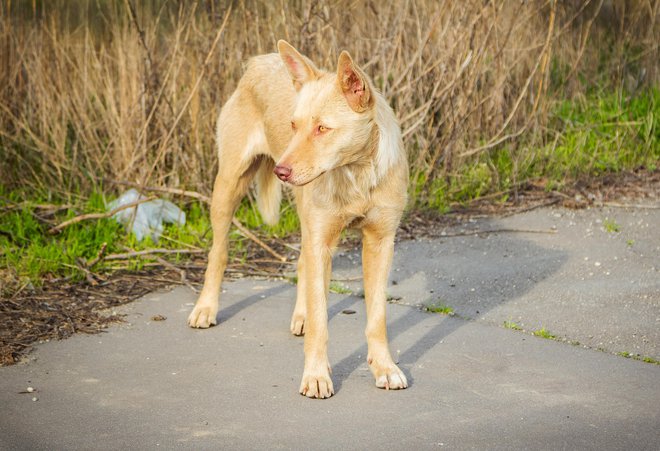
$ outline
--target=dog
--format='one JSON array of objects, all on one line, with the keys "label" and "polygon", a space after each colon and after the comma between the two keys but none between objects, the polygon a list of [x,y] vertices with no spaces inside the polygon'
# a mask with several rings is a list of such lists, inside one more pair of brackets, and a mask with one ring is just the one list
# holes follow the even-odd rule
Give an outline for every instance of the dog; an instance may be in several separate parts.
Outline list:
[{"label": "dog", "polygon": [[235,210],[253,182],[256,189],[257,207],[266,223],[273,224],[278,221],[283,184],[291,187],[301,225],[301,250],[298,262],[297,298],[290,325],[293,335],[304,335],[304,369],[299,391],[309,398],[328,398],[334,394],[327,352],[328,331],[327,301],[331,271],[331,258],[342,230],[348,227],[361,229],[363,269],[367,317],[368,364],[378,387],[386,389],[405,389],[408,384],[405,376],[392,359],[387,339],[386,322],[386,288],[393,255],[394,237],[407,201],[409,170],[399,125],[393,111],[362,69],[355,64],[348,52],[344,51],[339,55],[336,73],[322,71],[287,42],[279,40],[278,53],[252,57],[236,89],[222,109],[217,124],[218,172],[215,181],[210,209],[213,237],[202,291],[187,321],[192,328],[207,328],[216,323],[220,289],[228,256],[228,234]]}]

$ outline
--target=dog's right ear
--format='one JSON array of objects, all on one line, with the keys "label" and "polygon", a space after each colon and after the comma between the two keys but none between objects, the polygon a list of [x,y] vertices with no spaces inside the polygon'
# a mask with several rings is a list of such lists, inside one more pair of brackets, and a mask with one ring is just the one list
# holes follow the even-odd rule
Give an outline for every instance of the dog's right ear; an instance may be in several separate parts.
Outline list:
[{"label": "dog's right ear", "polygon": [[287,42],[283,40],[279,40],[277,45],[279,53],[292,78],[296,91],[299,91],[304,83],[318,78],[319,71],[318,70],[309,59],[302,55],[292,46]]},{"label": "dog's right ear", "polygon": [[362,70],[355,65],[350,55],[347,51],[342,51],[339,57],[337,75],[340,87],[350,107],[355,111],[360,113],[372,107],[374,103],[374,98],[371,92],[373,88],[371,87],[367,77]]}]

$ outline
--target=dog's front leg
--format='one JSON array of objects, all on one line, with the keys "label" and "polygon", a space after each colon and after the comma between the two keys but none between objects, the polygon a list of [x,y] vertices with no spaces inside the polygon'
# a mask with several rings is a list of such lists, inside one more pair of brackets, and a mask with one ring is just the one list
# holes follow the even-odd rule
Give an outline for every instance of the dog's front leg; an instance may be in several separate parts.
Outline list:
[{"label": "dog's front leg", "polygon": [[[328,398],[334,394],[333,384],[330,375],[330,367],[327,354],[328,331],[327,324],[327,299],[331,268],[331,260],[332,252],[341,231],[341,224],[320,221],[313,224],[307,224],[308,227],[303,227],[303,231],[308,230],[307,236],[303,236],[304,246],[302,247],[305,269],[303,273],[306,295],[305,301],[306,307],[304,346],[305,359],[304,370],[299,392],[309,398]],[[307,218],[319,218],[323,215],[314,215],[311,211]]]},{"label": "dog's front leg", "polygon": [[368,362],[370,369],[376,380],[377,387],[388,389],[403,389],[407,387],[406,377],[394,362],[391,356],[387,339],[386,316],[386,287],[392,260],[394,243],[394,232],[384,231],[377,226],[363,228],[363,249],[362,253],[365,295],[367,314],[367,326],[365,332],[368,344]]}]

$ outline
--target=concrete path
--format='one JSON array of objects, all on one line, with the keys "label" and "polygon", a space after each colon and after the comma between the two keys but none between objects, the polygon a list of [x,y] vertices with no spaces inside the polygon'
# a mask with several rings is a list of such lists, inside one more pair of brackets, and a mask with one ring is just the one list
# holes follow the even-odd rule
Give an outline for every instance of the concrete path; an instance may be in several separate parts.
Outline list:
[{"label": "concrete path", "polygon": [[[388,307],[391,348],[411,384],[407,390],[387,392],[376,388],[366,364],[364,300],[353,294],[330,295],[330,356],[336,393],[330,400],[310,400],[296,394],[303,365],[302,341],[287,332],[295,294],[294,287],[282,281],[244,280],[225,284],[219,326],[204,331],[185,328],[185,319],[196,296],[185,288],[151,295],[123,309],[129,322],[100,335],[76,337],[39,346],[28,363],[0,369],[0,449],[432,449],[660,449],[660,366],[617,356],[624,351],[658,359],[660,350],[659,217],[658,210],[592,210],[576,212],[550,209],[503,219],[467,223],[464,229],[547,229],[555,225],[558,234],[507,232],[398,243],[390,293],[401,299]],[[353,279],[359,275],[359,257],[351,250],[343,250],[335,260],[336,278]],[[542,327],[563,339],[582,343],[573,345],[502,327],[503,321],[511,321],[530,331]],[[443,303],[459,313],[454,317],[423,312],[416,304]],[[621,232],[604,231],[604,220],[616,222]],[[155,322],[156,314],[168,319]],[[23,394],[28,386],[37,391]]]}]

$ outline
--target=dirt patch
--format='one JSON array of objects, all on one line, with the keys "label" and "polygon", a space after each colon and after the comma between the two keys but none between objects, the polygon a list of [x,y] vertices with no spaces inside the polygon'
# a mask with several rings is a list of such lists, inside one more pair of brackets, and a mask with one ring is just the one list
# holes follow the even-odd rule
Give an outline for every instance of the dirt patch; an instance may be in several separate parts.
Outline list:
[{"label": "dirt patch", "polygon": [[168,275],[157,271],[148,271],[137,274],[115,274],[104,283],[93,286],[89,283],[69,283],[58,280],[45,281],[43,286],[38,289],[25,288],[10,298],[0,299],[0,321],[4,325],[0,332],[0,364],[5,365],[14,363],[30,350],[34,343],[46,340],[67,338],[75,333],[99,333],[111,323],[121,321],[121,316],[111,311],[112,308],[132,301],[156,289],[163,287],[164,283],[156,280]]},{"label": "dirt patch", "polygon": [[[83,282],[72,283],[66,280],[44,280],[42,287],[35,289],[27,286],[17,287],[0,299],[0,365],[9,365],[21,360],[30,350],[34,344],[46,340],[67,338],[75,333],[102,333],[109,324],[122,321],[122,316],[113,311],[115,307],[131,302],[151,292],[183,283],[195,291],[201,287],[206,261],[200,256],[181,264],[150,263],[149,269],[135,272],[120,271],[105,275],[95,274]],[[574,208],[606,206],[633,206],[638,203],[637,209],[649,206],[656,208],[660,192],[660,172],[641,171],[607,176],[580,182],[561,192],[547,191],[542,180],[522,186],[517,192],[500,193],[462,205],[455,205],[451,213],[441,215],[430,212],[415,212],[407,215],[400,228],[397,240],[413,239],[422,236],[438,236],[446,229],[468,223],[469,219],[481,216],[510,215],[552,205]],[[233,262],[227,270],[226,279],[234,279],[247,276],[278,277],[294,271],[297,254],[292,246],[276,239],[268,244],[289,260],[285,263],[276,261],[253,242],[248,249],[249,258],[242,262]],[[359,235],[350,233],[341,242],[342,247],[358,246]],[[0,277],[1,282],[7,275],[7,284],[14,279],[4,272]],[[496,202],[505,195],[510,194],[507,202]],[[298,237],[291,237],[290,242],[300,241]]]},{"label": "dirt patch", "polygon": [[[133,271],[119,271],[104,275],[96,274],[84,281],[75,283],[60,279],[44,280],[40,288],[22,287],[10,297],[0,298],[0,324],[4,325],[0,331],[0,366],[10,365],[19,361],[27,355],[34,344],[53,339],[64,339],[76,333],[87,333],[91,334],[103,332],[110,324],[123,321],[123,315],[116,312],[114,308],[133,301],[153,291],[168,289],[176,285],[186,285],[197,292],[201,287],[206,261],[202,257],[179,265],[169,263],[164,267],[156,263],[149,270]],[[250,264],[232,265],[227,269],[226,280],[250,276],[273,277],[284,274],[289,265],[267,261],[262,254],[261,248],[254,250]]]}]

